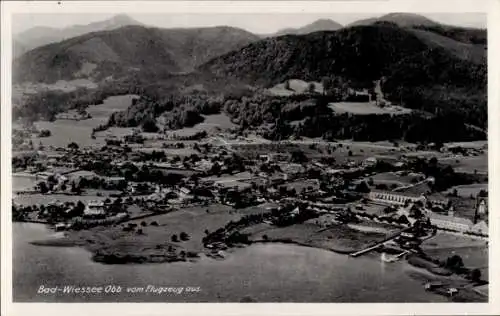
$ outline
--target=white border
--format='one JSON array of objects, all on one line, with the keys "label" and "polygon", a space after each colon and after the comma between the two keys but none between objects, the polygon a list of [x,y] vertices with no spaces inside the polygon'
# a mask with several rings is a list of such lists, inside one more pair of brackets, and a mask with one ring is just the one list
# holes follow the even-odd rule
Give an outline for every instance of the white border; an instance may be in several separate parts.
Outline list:
[{"label": "white border", "polygon": [[[1,64],[1,145],[1,216],[2,252],[1,281],[2,315],[69,315],[108,314],[117,312],[121,315],[255,315],[330,315],[334,314],[355,315],[383,315],[392,314],[411,315],[420,314],[424,315],[463,314],[477,315],[500,314],[499,298],[493,293],[500,293],[498,267],[493,263],[499,260],[499,217],[494,215],[500,203],[498,192],[499,172],[495,164],[495,157],[499,157],[498,127],[499,86],[500,88],[498,59],[493,58],[500,56],[499,43],[500,0],[411,1],[381,0],[367,0],[365,1],[349,1],[313,2],[297,1],[291,2],[279,1],[200,1],[138,2],[101,1],[63,2],[59,4],[55,1],[47,2],[15,1],[1,2],[2,25],[1,30],[1,40],[2,55]],[[57,13],[161,13],[198,13],[202,14],[219,13],[325,13],[329,12],[342,13],[359,13],[416,12],[447,13],[472,12],[476,13],[489,12],[488,22],[489,140],[489,159],[490,223],[490,274],[490,302],[478,304],[471,303],[465,304],[454,303],[396,304],[265,304],[261,303],[249,304],[176,304],[124,303],[118,304],[106,303],[64,304],[12,303],[11,244],[11,185],[10,181],[11,167],[11,99],[11,62],[11,17],[13,13]]]}]

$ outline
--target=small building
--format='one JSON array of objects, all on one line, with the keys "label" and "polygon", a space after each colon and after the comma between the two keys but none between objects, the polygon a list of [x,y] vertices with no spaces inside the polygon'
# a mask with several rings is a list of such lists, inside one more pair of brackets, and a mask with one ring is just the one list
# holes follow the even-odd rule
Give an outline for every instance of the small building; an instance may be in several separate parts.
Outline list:
[{"label": "small building", "polygon": [[362,166],[365,167],[372,167],[376,165],[377,163],[377,159],[374,157],[368,157],[370,158],[366,158],[362,163]]},{"label": "small building", "polygon": [[104,202],[102,201],[89,201],[85,207],[83,216],[86,217],[101,217],[105,216],[106,212],[105,211]]}]

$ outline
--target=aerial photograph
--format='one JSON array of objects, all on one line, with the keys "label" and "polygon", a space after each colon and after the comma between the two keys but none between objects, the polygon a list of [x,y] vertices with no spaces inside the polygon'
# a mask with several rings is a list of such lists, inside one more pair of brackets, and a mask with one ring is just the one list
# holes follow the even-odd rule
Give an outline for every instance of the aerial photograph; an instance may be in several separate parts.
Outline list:
[{"label": "aerial photograph", "polygon": [[294,14],[225,14],[120,13],[86,14],[18,13],[12,17],[12,294],[13,302],[108,302],[409,303],[489,302],[487,40],[486,14],[401,12]]}]

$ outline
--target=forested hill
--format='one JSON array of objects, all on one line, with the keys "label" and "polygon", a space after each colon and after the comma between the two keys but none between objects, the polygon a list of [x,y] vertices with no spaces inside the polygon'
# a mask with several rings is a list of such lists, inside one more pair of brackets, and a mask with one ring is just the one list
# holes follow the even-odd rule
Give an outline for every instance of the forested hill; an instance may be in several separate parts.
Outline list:
[{"label": "forested hill", "polygon": [[433,112],[441,111],[445,113],[449,111],[463,116],[466,121],[482,127],[486,127],[486,45],[466,43],[444,36],[447,32],[435,33],[430,30],[400,27],[392,23],[377,23],[369,26],[357,26],[332,32],[319,32],[301,36],[291,35],[266,39],[214,59],[201,66],[198,71],[221,77],[231,77],[251,83],[268,86],[293,78],[299,78],[305,80],[319,80],[323,77],[341,77],[359,85],[368,87],[372,85],[372,81],[385,78],[382,88],[391,101],[410,107]]},{"label": "forested hill", "polygon": [[117,29],[90,33],[60,42],[51,44],[31,50],[14,61],[14,82],[43,82],[50,83],[59,80],[69,80],[77,78],[85,78],[102,79],[112,75],[114,78],[126,75],[134,76],[134,72],[146,69],[153,70],[157,72],[188,72],[212,58],[242,47],[260,38],[256,35],[240,29],[229,27],[192,28],[188,29],[168,29],[150,28],[142,26],[128,26]]}]

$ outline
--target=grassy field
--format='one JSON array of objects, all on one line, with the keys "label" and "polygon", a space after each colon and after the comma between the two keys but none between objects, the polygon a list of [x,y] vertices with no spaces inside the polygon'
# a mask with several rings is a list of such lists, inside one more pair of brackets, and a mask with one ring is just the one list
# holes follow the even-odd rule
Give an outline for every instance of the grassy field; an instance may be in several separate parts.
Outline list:
[{"label": "grassy field", "polygon": [[426,253],[441,260],[445,260],[452,255],[459,255],[463,261],[466,268],[476,268],[480,269],[483,279],[488,280],[488,246],[484,240],[473,239],[469,237],[446,233],[442,232],[438,232],[436,236],[424,242],[421,247]]},{"label": "grassy field", "polygon": [[24,205],[32,205],[36,204],[41,205],[46,205],[51,202],[55,201],[64,202],[76,202],[81,201],[83,202],[104,200],[108,197],[104,196],[90,195],[84,195],[76,196],[72,195],[56,194],[47,194],[49,195],[42,194],[28,194],[26,195],[18,195],[14,196],[14,201],[19,204]]},{"label": "grassy field", "polygon": [[357,115],[380,114],[389,114],[398,115],[411,113],[412,110],[398,106],[387,106],[383,108],[378,106],[373,102],[339,102],[337,103],[330,103],[329,106],[332,111],[336,113],[349,113]]},{"label": "grassy field", "polygon": [[393,184],[400,186],[410,185],[416,181],[420,181],[421,175],[413,174],[403,175],[399,175],[394,172],[387,172],[383,173],[379,173],[364,179],[368,182],[369,178],[373,179],[375,185],[378,184],[385,184],[389,186]]},{"label": "grassy field", "polygon": [[456,188],[459,197],[464,197],[468,198],[472,195],[475,196],[482,190],[488,191],[488,184],[486,183],[481,183],[477,184],[463,185],[453,187],[448,190],[447,192],[453,192]]},{"label": "grassy field", "polygon": [[[194,135],[199,132],[204,131],[208,134],[213,134],[226,130],[236,128],[234,127],[238,126],[231,122],[230,118],[224,113],[208,115],[203,115],[204,119],[202,123],[197,124],[192,127],[186,127],[181,129],[175,130],[170,130],[166,132],[166,137],[189,137]],[[161,116],[157,120],[159,127],[163,126],[163,120]]]},{"label": "grassy field", "polygon": [[[84,247],[94,253],[94,260],[110,263],[151,262],[160,262],[184,260],[181,250],[191,254],[203,252],[202,238],[206,235],[206,231],[213,231],[224,226],[231,220],[237,221],[243,214],[263,212],[267,210],[256,207],[236,211],[226,206],[215,204],[210,206],[200,207],[192,207],[181,209],[165,214],[130,221],[126,223],[106,227],[100,226],[86,230],[72,231],[62,240],[52,240],[40,241],[41,244],[56,246],[66,246],[71,245]],[[178,238],[183,231],[189,236],[186,241]],[[132,224],[138,225],[131,230],[127,228]],[[175,234],[178,239],[172,239]]]},{"label": "grassy field", "polygon": [[454,147],[459,146],[463,148],[482,149],[487,149],[488,145],[488,141],[486,140],[484,141],[479,141],[461,142],[457,142],[445,143],[444,146],[449,148],[450,147]]},{"label": "grassy field", "polygon": [[479,156],[467,157],[453,158],[449,158],[439,159],[439,162],[445,164],[449,165],[453,167],[455,171],[460,172],[469,173],[473,173],[476,171],[479,173],[488,173],[488,156],[487,152],[484,154]]},{"label": "grassy field", "polygon": [[[107,98],[102,104],[89,106],[86,111],[91,114],[92,118],[78,121],[72,120],[55,120],[54,122],[42,121],[36,122],[35,125],[39,130],[46,129],[51,132],[51,136],[44,138],[33,137],[32,139],[34,146],[38,146],[41,142],[45,146],[65,147],[72,142],[76,142],[80,147],[93,146],[100,146],[105,144],[104,136],[106,136],[105,131],[100,135],[104,137],[91,138],[92,129],[100,125],[107,123],[109,117],[113,112],[126,109],[131,103],[135,95],[125,95],[123,96],[115,96]],[[110,136],[116,131],[109,131]]]},{"label": "grassy field", "polygon": [[241,232],[251,234],[251,240],[263,240],[265,235],[269,241],[284,241],[295,242],[303,245],[341,252],[347,253],[359,250],[375,242],[384,238],[390,231],[385,229],[385,227],[370,227],[360,224],[365,229],[352,228],[345,225],[341,225],[331,224],[331,215],[324,215],[319,218],[313,219],[304,223],[283,227],[278,227],[267,224],[259,224],[245,229]]},{"label": "grassy field", "polygon": [[13,192],[20,191],[29,190],[33,190],[38,181],[33,177],[29,177],[13,176],[12,179],[12,188]]}]

